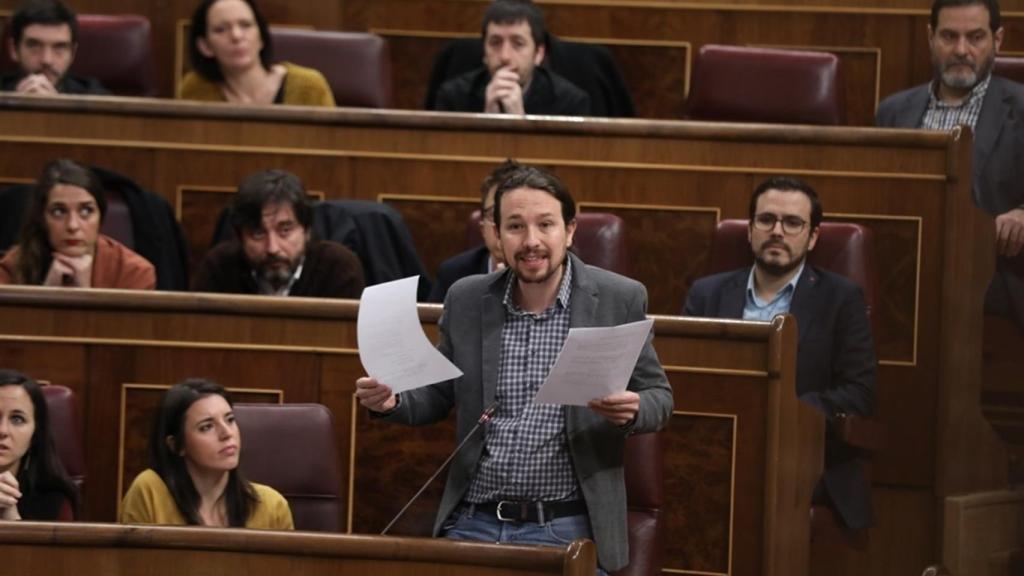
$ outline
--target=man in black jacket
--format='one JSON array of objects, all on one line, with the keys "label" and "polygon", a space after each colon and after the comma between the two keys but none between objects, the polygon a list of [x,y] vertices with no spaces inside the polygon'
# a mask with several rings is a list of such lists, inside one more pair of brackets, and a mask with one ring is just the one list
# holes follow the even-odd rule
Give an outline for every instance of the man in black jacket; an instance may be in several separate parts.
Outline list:
[{"label": "man in black jacket", "polygon": [[[753,266],[698,279],[690,290],[683,311],[683,315],[768,321],[776,314],[790,313],[797,319],[799,336],[797,356],[796,392],[799,398],[831,417],[840,413],[870,415],[874,409],[877,361],[865,301],[860,287],[844,277],[806,264],[806,258],[817,242],[822,209],[817,193],[799,179],[776,177],[765,181],[754,191],[749,205],[750,219],[748,235],[755,262]],[[869,488],[864,472],[861,455],[830,432],[827,436],[825,471],[815,495],[815,501],[833,506],[847,527],[856,530],[868,527],[874,521]]]},{"label": "man in black jacket", "polygon": [[12,61],[18,65],[18,72],[0,76],[0,90],[42,95],[69,94],[95,94],[104,95],[109,93],[95,78],[71,76],[67,74],[73,62],[77,48],[78,23],[75,12],[58,0],[29,0],[13,16],[11,22],[11,34],[6,48]]},{"label": "man in black jacket", "polygon": [[495,0],[485,11],[482,27],[484,50],[484,66],[445,82],[439,89],[435,101],[436,110],[446,111],[554,115],[590,115],[590,96],[564,78],[540,66],[546,54],[546,31],[541,11],[530,0]]}]

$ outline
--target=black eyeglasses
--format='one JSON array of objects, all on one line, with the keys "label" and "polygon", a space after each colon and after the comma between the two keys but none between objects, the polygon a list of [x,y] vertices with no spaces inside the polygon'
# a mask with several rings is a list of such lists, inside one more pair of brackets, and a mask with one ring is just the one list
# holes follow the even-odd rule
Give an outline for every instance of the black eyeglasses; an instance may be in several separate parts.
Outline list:
[{"label": "black eyeglasses", "polygon": [[754,219],[754,228],[762,231],[769,232],[773,231],[777,223],[781,221],[783,232],[788,235],[796,235],[802,232],[808,222],[797,216],[788,215],[781,217],[772,213],[762,213],[756,215]]}]

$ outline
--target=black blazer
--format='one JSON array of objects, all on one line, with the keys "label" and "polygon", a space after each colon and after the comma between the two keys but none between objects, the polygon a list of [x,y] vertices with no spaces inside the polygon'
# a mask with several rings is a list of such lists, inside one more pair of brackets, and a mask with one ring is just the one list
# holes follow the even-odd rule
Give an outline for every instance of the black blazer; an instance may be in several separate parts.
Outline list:
[{"label": "black blazer", "polygon": [[428,302],[443,303],[448,290],[454,282],[466,276],[477,274],[484,274],[488,272],[488,264],[490,253],[486,246],[481,245],[458,254],[446,260],[440,264],[436,280],[433,285]]},{"label": "black blazer", "polygon": [[[860,287],[842,276],[806,265],[792,297],[790,313],[796,318],[799,332],[797,362],[797,394],[800,399],[816,407],[830,417],[840,412],[861,415],[873,414],[875,400],[876,356],[865,302]],[[842,443],[834,434],[828,433],[826,443],[824,486],[846,524],[855,529],[871,526],[873,520],[870,493],[859,451]],[[683,311],[683,315],[742,319],[749,267],[698,279],[690,290]]]}]

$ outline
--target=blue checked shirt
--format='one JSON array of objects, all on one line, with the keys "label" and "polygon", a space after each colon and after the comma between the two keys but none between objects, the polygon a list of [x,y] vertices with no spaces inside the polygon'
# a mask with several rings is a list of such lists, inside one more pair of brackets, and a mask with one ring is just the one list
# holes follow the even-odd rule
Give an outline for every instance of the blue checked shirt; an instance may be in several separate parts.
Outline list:
[{"label": "blue checked shirt", "polygon": [[504,500],[525,501],[557,501],[578,499],[579,489],[568,447],[565,426],[565,407],[557,405],[534,405],[532,401],[555,361],[567,336],[570,325],[569,301],[571,294],[572,271],[570,261],[567,257],[563,277],[555,303],[539,315],[523,312],[511,297],[516,276],[510,273],[503,301],[505,316],[502,332],[496,395],[499,407],[487,430],[482,459],[466,498],[471,504]]},{"label": "blue checked shirt", "polygon": [[922,128],[929,130],[944,131],[949,131],[961,124],[969,125],[973,130],[976,125],[991,78],[991,73],[987,78],[974,87],[965,101],[959,104],[948,104],[940,101],[936,95],[936,86],[934,81],[931,86],[929,104],[922,122]]}]

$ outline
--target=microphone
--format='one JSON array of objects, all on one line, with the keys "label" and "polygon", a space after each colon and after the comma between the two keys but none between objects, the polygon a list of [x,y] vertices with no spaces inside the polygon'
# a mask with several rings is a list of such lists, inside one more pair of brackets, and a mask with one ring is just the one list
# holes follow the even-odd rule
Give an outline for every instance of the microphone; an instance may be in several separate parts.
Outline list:
[{"label": "microphone", "polygon": [[460,443],[455,448],[446,459],[386,526],[379,535],[385,535],[404,514],[407,510],[436,478],[448,465],[460,451],[468,441],[481,427],[492,419],[498,407],[499,403],[495,401],[482,412],[477,422]]}]

